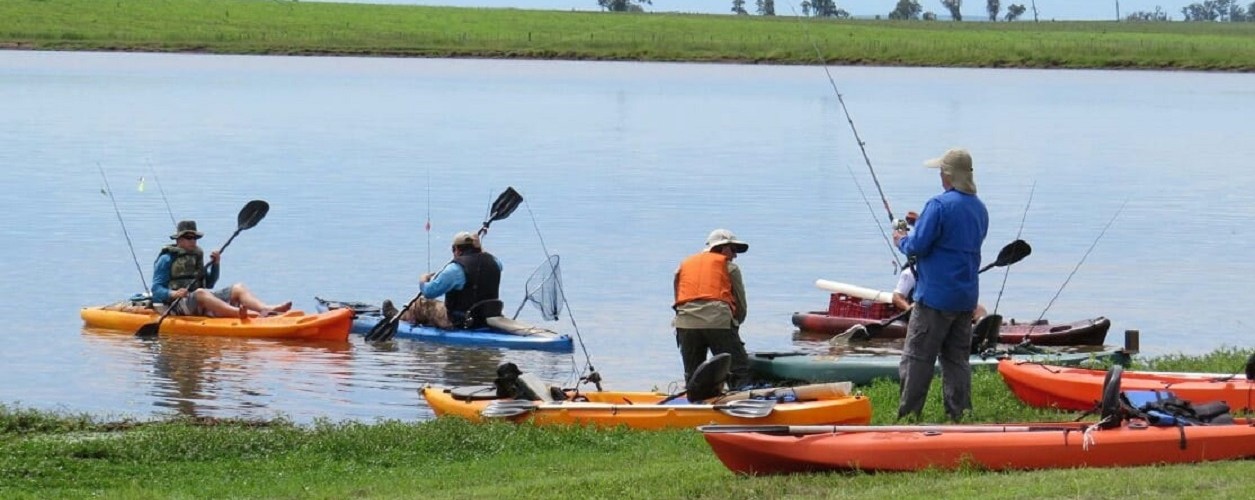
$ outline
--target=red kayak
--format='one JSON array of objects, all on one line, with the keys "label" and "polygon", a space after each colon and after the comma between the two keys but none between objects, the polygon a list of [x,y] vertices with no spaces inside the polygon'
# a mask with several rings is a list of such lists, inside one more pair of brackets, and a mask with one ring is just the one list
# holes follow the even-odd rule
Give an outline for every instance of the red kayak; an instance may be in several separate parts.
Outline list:
[{"label": "red kayak", "polygon": [[[854,325],[876,323],[902,312],[892,305],[862,300],[842,294],[832,294],[828,311],[799,312],[792,315],[792,322],[806,336],[829,337],[843,333]],[[1111,321],[1103,316],[1066,323],[1024,323],[1013,320],[1003,323],[999,330],[999,342],[1005,344],[1019,344],[1027,338],[1031,344],[1047,346],[1102,345],[1111,326]],[[878,338],[904,338],[906,333],[906,322],[895,322],[884,327]]]},{"label": "red kayak", "polygon": [[708,426],[699,428],[719,459],[734,473],[753,475],[822,471],[917,471],[927,469],[951,470],[974,465],[991,470],[1010,470],[1139,466],[1255,458],[1255,428],[1249,419],[1236,419],[1234,424],[1156,427],[1134,420],[1106,430],[1094,424],[1073,422],[1034,424],[859,426]]},{"label": "red kayak", "polygon": [[[999,363],[998,369],[1007,385],[1017,397],[1030,406],[1081,411],[1092,410],[1101,397],[1106,371],[1004,360]],[[1251,409],[1255,398],[1255,384],[1242,375],[1198,373],[1180,373],[1123,371],[1121,386],[1122,390],[1167,390],[1188,401],[1223,401],[1234,411]]]}]

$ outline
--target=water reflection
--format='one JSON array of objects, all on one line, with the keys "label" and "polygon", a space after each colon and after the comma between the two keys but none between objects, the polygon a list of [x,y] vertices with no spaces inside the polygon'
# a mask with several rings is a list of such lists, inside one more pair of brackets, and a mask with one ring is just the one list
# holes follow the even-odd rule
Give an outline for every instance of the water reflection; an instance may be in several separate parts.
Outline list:
[{"label": "water reflection", "polygon": [[129,396],[153,408],[143,412],[163,416],[263,418],[286,417],[302,423],[320,418],[389,419],[431,418],[432,414],[417,394],[424,385],[469,385],[490,382],[499,364],[509,361],[556,384],[571,378],[575,367],[570,354],[447,346],[405,340],[375,344],[360,342],[300,342],[220,337],[162,336],[153,340],[141,340],[128,333],[82,328],[82,337],[94,350],[115,359],[111,366],[130,367],[125,373],[102,374],[108,386],[129,385]]}]

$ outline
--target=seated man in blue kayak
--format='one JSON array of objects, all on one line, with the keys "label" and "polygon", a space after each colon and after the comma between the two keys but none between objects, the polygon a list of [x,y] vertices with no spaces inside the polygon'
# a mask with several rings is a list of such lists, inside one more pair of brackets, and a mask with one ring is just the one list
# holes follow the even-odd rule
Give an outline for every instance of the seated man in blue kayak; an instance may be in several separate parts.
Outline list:
[{"label": "seated man in blue kayak", "polygon": [[268,305],[252,294],[243,284],[239,283],[217,290],[211,290],[219,278],[221,257],[217,250],[210,253],[210,264],[206,270],[203,251],[196,242],[204,235],[197,228],[195,221],[185,220],[178,223],[174,234],[170,236],[175,244],[164,247],[155,261],[152,285],[152,300],[175,308],[170,314],[191,316],[238,317],[245,319],[251,316],[281,314],[291,309],[291,301],[278,305]]},{"label": "seated man in blue kayak", "polygon": [[[403,313],[400,319],[415,324],[421,324],[443,328],[477,328],[485,326],[488,318],[502,315],[502,303],[499,299],[500,278],[503,267],[500,261],[491,254],[483,251],[480,238],[472,232],[458,232],[452,242],[453,259],[437,273],[425,273],[420,279],[420,297],[417,303]],[[390,300],[385,300],[383,306],[384,317],[392,317],[398,312]],[[443,296],[445,301],[435,300]]]}]

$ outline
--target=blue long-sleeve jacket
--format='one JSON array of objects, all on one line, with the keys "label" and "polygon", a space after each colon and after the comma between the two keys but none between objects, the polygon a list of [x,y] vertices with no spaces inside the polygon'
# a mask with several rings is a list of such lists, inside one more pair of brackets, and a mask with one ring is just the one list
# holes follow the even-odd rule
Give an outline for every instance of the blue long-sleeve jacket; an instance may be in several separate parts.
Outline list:
[{"label": "blue long-sleeve jacket", "polygon": [[[168,286],[170,279],[172,262],[173,258],[172,255],[163,253],[157,259],[154,264],[152,283],[151,289],[154,302],[159,303],[165,303],[169,301],[169,296],[171,291]],[[202,288],[213,288],[216,284],[219,278],[220,271],[219,266],[212,263],[207,266],[209,271],[204,280]]]},{"label": "blue long-sleeve jacket", "polygon": [[912,232],[898,242],[898,250],[917,259],[917,283],[914,293],[914,300],[934,309],[952,312],[973,311],[977,305],[979,294],[979,271],[982,245],[988,231],[988,212],[982,201],[977,196],[950,189],[930,199],[926,204]]},{"label": "blue long-sleeve jacket", "polygon": [[[466,285],[466,275],[461,265],[455,262],[449,262],[428,283],[420,283],[420,290],[423,296],[429,299],[435,299],[442,296],[451,290],[460,290]],[[494,257],[494,260],[497,264],[498,268],[503,270],[502,262]]]}]

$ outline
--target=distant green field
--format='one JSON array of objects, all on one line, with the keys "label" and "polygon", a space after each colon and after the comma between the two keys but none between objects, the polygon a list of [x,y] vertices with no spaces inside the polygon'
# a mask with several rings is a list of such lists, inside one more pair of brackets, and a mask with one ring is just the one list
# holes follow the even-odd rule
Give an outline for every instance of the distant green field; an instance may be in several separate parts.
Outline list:
[{"label": "distant green field", "polygon": [[817,48],[829,63],[880,65],[1068,68],[1126,68],[1255,71],[1255,23],[977,22],[911,22],[860,20],[838,21],[784,17],[666,14],[635,14],[290,2],[279,0],[6,0],[0,3],[0,48],[65,50],[182,51],[259,54],[322,54],[427,57],[480,57],[817,64]]}]

